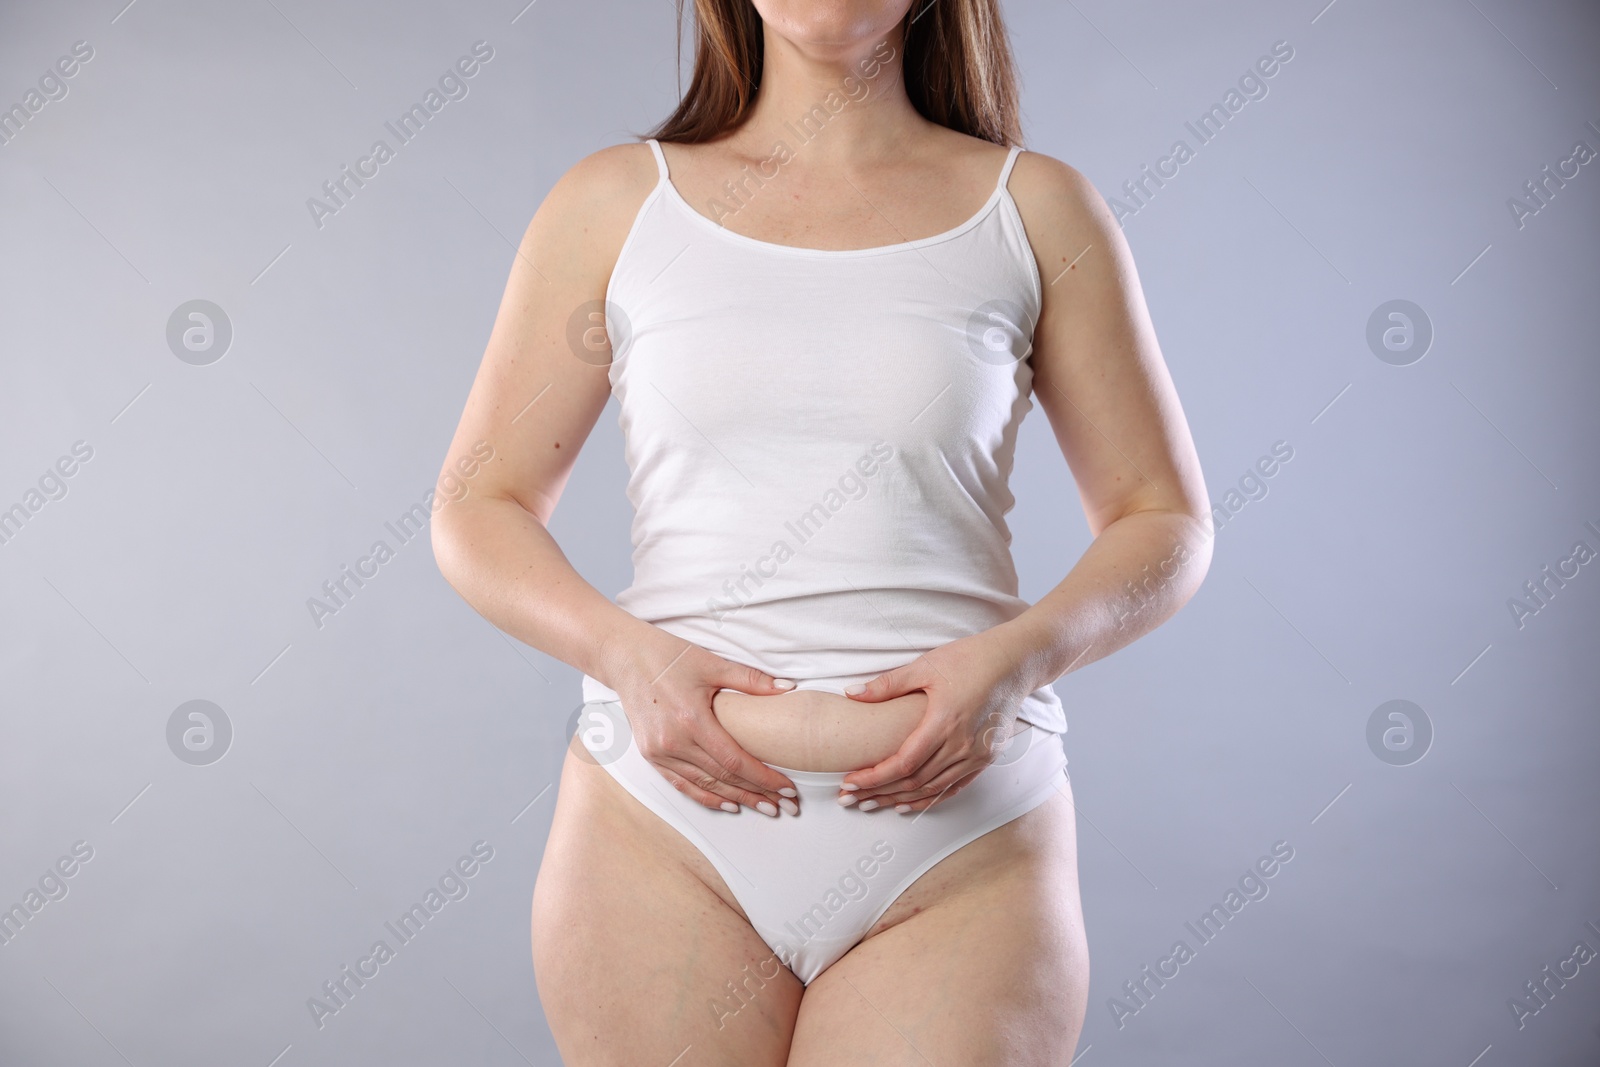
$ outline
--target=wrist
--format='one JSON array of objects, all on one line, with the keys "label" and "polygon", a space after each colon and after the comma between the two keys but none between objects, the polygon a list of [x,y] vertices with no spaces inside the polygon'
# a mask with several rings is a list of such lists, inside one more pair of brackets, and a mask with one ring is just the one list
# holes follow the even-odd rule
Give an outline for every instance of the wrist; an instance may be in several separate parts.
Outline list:
[{"label": "wrist", "polygon": [[643,673],[651,680],[684,651],[685,641],[618,608],[620,616],[604,631],[596,657],[596,672],[592,676],[620,694],[619,684],[626,684],[626,679]]},{"label": "wrist", "polygon": [[626,670],[628,660],[637,654],[644,636],[640,629],[649,630],[654,628],[621,609],[616,609],[618,616],[602,629],[595,654],[593,668],[588,673],[609,688],[616,690],[615,683]]},{"label": "wrist", "polygon": [[1030,693],[1051,684],[1065,671],[1061,665],[1065,641],[1025,612],[993,629],[997,637],[1013,665],[1013,677]]}]

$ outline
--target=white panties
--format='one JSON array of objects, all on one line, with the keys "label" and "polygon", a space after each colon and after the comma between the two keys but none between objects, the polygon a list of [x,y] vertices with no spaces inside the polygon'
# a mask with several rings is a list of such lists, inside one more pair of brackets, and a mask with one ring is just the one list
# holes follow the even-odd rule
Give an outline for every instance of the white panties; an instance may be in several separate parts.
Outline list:
[{"label": "white panties", "polygon": [[708,808],[678,792],[632,743],[620,702],[586,703],[578,732],[586,747],[627,791],[689,840],[719,872],[756,931],[784,964],[806,985],[857,944],[902,892],[939,861],[975,839],[1041,804],[1061,787],[1067,762],[1062,737],[1029,724],[1011,738],[997,759],[959,793],[919,813],[899,814],[889,806],[865,812],[836,803],[845,772],[802,771],[771,765],[795,782],[801,813],[772,818],[744,808],[737,814]]}]

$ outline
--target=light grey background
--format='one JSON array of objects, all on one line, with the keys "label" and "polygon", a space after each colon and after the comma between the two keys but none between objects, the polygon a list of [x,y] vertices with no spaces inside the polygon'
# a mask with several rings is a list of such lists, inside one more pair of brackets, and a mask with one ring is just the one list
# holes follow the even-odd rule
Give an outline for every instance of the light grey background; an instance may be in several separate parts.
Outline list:
[{"label": "light grey background", "polygon": [[[305,604],[430,488],[488,334],[517,238],[551,183],[583,155],[648,128],[676,99],[672,5],[664,1],[429,4],[112,2],[0,5],[0,106],[11,106],[80,39],[95,55],[0,153],[0,507],[10,508],[80,439],[94,454],[0,551],[0,906],[15,903],[79,840],[94,854],[0,952],[0,1060],[9,1065],[557,1063],[532,980],[527,917],[578,673],[495,632],[441,580],[425,538],[410,542],[319,629]],[[1586,965],[1519,1029],[1508,1001],[1584,942],[1600,951],[1597,680],[1600,563],[1589,563],[1519,629],[1507,602],[1582,540],[1600,550],[1595,318],[1600,161],[1590,162],[1519,228],[1507,201],[1582,141],[1600,150],[1600,15],[1592,2],[1183,3],[1010,2],[1030,147],[1074,164],[1112,198],[1280,39],[1295,56],[1125,227],[1216,503],[1280,440],[1295,454],[1225,526],[1199,596],[1152,636],[1063,680],[1093,980],[1079,1063],[1525,1065],[1600,1063],[1600,960]],[[1012,520],[1023,596],[1037,599],[1089,543],[1075,491],[1041,411],[1022,427]],[[552,528],[576,567],[609,596],[629,580],[626,475],[613,405],[583,451]],[[480,39],[495,55],[430,124],[319,230],[305,204]],[[479,840],[494,857],[339,1013],[317,1027],[306,1003]],[[178,360],[165,341],[169,315],[193,298],[216,302],[233,324],[231,348],[207,367]],[[1368,318],[1396,298],[1420,305],[1436,335],[1421,361],[1395,367],[1367,346]],[[234,729],[224,759],[195,767],[168,748],[168,718],[190,699],[215,701]],[[1368,748],[1368,718],[1395,698],[1418,704],[1435,733],[1422,761],[1394,767]],[[1205,946],[1185,930],[1279,840],[1295,857]],[[1119,1028],[1110,1000],[1182,937],[1197,955]]]}]

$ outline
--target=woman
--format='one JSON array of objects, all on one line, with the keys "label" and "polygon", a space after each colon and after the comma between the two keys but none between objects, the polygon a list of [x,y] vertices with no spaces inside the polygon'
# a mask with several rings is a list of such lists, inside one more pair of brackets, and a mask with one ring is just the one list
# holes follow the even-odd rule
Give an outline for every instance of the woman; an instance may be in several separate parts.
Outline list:
[{"label": "woman", "polygon": [[[1020,149],[1014,78],[995,0],[697,0],[696,73],[681,106],[646,143],[610,147],[585,158],[555,185],[528,227],[441,480],[479,443],[493,447],[469,494],[435,514],[434,549],[445,577],[495,626],[584,671],[585,718],[564,762],[554,820],[534,894],[533,954],[544,1013],[567,1064],[1066,1063],[1087,1003],[1088,962],[1077,887],[1074,821],[1054,678],[1118,649],[1172,615],[1196,589],[1209,563],[1209,507],[1193,445],[1151,327],[1129,251],[1104,201],[1073,167]],[[1095,541],[1065,579],[1034,606],[1019,599],[1004,520],[1015,433],[1036,392],[1074,476]],[[631,476],[635,581],[613,604],[574,571],[545,529],[579,449],[611,394],[618,396]]]}]

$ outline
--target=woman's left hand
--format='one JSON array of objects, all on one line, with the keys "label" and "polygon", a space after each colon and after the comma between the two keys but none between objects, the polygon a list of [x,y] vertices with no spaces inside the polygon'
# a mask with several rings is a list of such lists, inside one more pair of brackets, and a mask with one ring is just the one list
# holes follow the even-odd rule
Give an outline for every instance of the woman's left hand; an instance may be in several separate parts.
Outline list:
[{"label": "woman's left hand", "polygon": [[862,702],[878,702],[921,690],[928,698],[923,718],[897,751],[877,764],[846,774],[840,796],[850,796],[861,811],[890,806],[903,813],[921,811],[956,794],[993,762],[1011,735],[1022,702],[1028,693],[1016,651],[1009,648],[1002,628],[995,628],[948,643],[865,683],[865,690],[849,697]]}]

